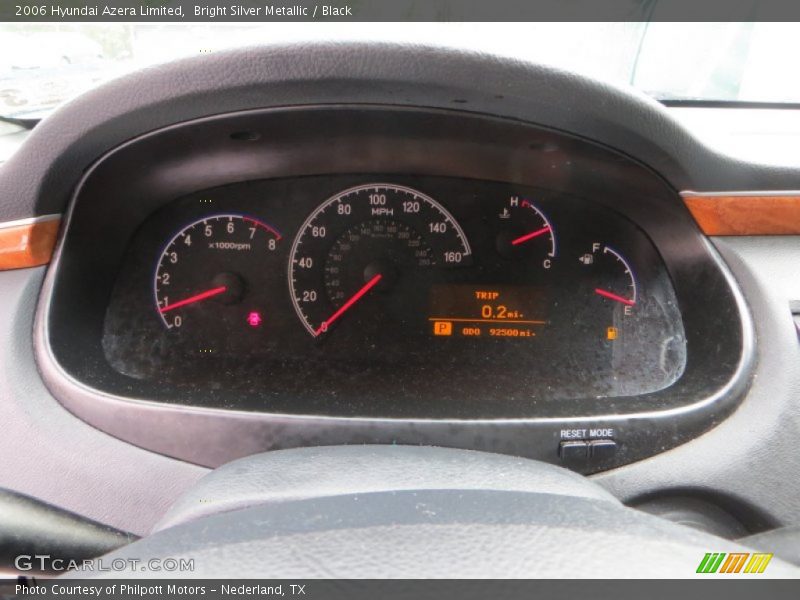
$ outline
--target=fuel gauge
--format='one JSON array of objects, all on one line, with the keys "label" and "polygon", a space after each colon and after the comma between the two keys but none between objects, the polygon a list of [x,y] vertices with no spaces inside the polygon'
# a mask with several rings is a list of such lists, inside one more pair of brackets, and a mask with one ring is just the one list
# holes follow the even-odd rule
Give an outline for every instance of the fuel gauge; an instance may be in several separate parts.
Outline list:
[{"label": "fuel gauge", "polygon": [[627,318],[634,314],[638,299],[638,288],[635,274],[628,261],[621,253],[607,245],[597,242],[592,244],[591,251],[581,255],[578,260],[585,266],[585,275],[581,282],[583,287],[592,296],[589,304],[597,314],[608,314],[607,320],[601,317],[603,337],[609,341],[614,341],[621,335],[622,326]]},{"label": "fuel gauge", "polygon": [[593,273],[594,293],[605,301],[619,304],[624,307],[623,311],[626,316],[631,315],[637,301],[637,290],[636,277],[627,260],[617,251],[606,245],[595,242],[592,246],[592,252],[583,255],[578,259],[586,266],[592,268]]}]

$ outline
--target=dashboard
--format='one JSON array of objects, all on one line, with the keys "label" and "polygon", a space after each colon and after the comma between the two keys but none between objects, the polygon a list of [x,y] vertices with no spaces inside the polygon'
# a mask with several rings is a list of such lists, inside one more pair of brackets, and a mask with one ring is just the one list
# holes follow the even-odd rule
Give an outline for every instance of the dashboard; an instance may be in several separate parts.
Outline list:
[{"label": "dashboard", "polygon": [[[43,120],[0,170],[0,214],[3,218],[0,284],[0,391],[4,421],[0,446],[8,457],[3,486],[136,534],[146,534],[210,468],[265,451],[300,447],[307,459],[273,472],[323,488],[328,474],[364,471],[327,460],[338,452],[372,451],[358,445],[436,446],[529,457],[582,472],[626,504],[661,514],[709,516],[729,538],[798,522],[797,446],[800,349],[793,313],[798,313],[797,168],[742,162],[708,149],[671,117],[672,110],[629,92],[544,67],[455,51],[403,47],[315,44],[217,53],[150,69],[82,96]],[[418,487],[421,480],[398,463],[380,475]],[[283,461],[293,452],[268,452],[269,460]],[[495,475],[519,485],[503,467]],[[466,481],[492,482],[476,471]],[[728,515],[745,529],[726,527]]]},{"label": "dashboard", "polygon": [[433,444],[530,456],[589,473],[631,462],[692,439],[734,409],[747,382],[751,342],[746,310],[729,276],[674,189],[638,161],[600,145],[544,127],[462,111],[376,106],[315,106],[239,112],[190,121],[134,138],[98,159],[77,187],[39,312],[37,349],[43,374],[64,406],[100,429],[157,452],[211,466],[261,450],[323,444],[382,443]]}]

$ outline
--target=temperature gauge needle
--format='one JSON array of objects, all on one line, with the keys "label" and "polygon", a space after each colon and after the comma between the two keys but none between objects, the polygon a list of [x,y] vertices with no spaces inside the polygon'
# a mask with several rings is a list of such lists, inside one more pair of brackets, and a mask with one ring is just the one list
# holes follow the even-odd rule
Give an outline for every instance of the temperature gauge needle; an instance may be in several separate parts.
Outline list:
[{"label": "temperature gauge needle", "polygon": [[375,286],[379,283],[383,276],[382,274],[378,273],[373,277],[335,312],[326,320],[322,323],[315,333],[318,337],[323,332],[327,331],[328,327],[340,317]]},{"label": "temperature gauge needle", "polygon": [[612,293],[607,291],[600,288],[595,288],[595,293],[603,297],[619,302],[628,306],[631,306],[635,305],[635,301],[623,297]]},{"label": "temperature gauge needle", "polygon": [[227,286],[220,286],[203,292],[182,300],[172,303],[160,308],[159,312],[163,314],[168,311],[213,297],[223,293],[227,291]]},{"label": "temperature gauge needle", "polygon": [[537,237],[546,233],[550,231],[550,227],[546,226],[540,229],[521,236],[511,241],[511,244],[515,246],[521,244]]}]

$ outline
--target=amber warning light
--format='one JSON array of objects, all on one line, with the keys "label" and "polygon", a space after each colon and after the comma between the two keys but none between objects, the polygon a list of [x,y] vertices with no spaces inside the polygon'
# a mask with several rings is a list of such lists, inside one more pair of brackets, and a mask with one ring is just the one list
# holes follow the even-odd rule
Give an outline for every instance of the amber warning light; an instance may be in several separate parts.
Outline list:
[{"label": "amber warning light", "polygon": [[530,286],[480,286],[460,284],[436,285],[431,290],[431,315],[428,319],[431,325],[431,333],[435,336],[474,337],[501,337],[532,338],[536,336],[536,329],[546,324],[542,317],[542,294],[537,288]]}]

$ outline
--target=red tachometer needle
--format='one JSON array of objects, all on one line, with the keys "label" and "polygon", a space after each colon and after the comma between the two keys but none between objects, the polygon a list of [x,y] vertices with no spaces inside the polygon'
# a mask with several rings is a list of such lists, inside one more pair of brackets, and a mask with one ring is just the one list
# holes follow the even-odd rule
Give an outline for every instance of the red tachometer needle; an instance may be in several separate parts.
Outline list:
[{"label": "red tachometer needle", "polygon": [[203,292],[190,297],[167,305],[159,309],[160,313],[164,313],[173,309],[204,300],[223,293],[227,291],[227,286],[220,286]]},{"label": "red tachometer needle", "polygon": [[631,306],[635,305],[635,301],[620,296],[599,288],[595,288],[595,293],[606,298],[619,302],[626,305]]},{"label": "red tachometer needle", "polygon": [[383,276],[379,273],[373,277],[346,302],[326,320],[322,323],[315,333],[318,337],[323,332],[327,331],[328,327],[350,308],[376,285],[379,283]]},{"label": "red tachometer needle", "polygon": [[529,233],[512,240],[511,245],[518,245],[530,240],[550,231],[550,226],[546,226],[540,229]]}]

